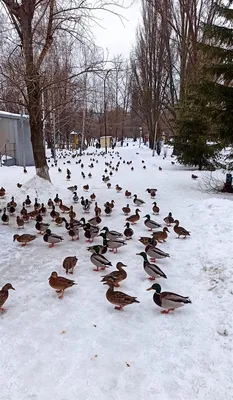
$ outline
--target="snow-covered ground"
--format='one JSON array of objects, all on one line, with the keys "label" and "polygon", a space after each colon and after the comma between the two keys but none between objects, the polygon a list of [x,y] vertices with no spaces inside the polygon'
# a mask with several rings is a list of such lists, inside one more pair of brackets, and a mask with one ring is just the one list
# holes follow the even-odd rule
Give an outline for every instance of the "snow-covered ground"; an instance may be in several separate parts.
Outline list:
[{"label": "snow-covered ground", "polygon": [[[159,280],[163,290],[175,292],[191,298],[192,303],[167,315],[160,314],[161,309],[153,302],[153,292],[145,290],[152,285],[143,269],[141,257],[135,255],[145,248],[137,239],[142,235],[147,237],[148,233],[142,218],[134,227],[134,238],[116,254],[108,252],[106,256],[112,262],[114,270],[117,261],[121,261],[127,265],[128,278],[121,284],[121,291],[137,297],[140,303],[127,306],[124,311],[117,311],[105,298],[106,288],[100,281],[102,273],[94,273],[83,232],[79,241],[71,241],[64,226],[56,227],[48,213],[44,220],[50,222],[52,231],[62,235],[66,239],[51,250],[41,236],[24,248],[12,240],[14,233],[36,233],[34,220],[25,226],[24,232],[18,232],[15,217],[11,217],[9,226],[0,225],[0,287],[9,281],[17,290],[9,292],[9,297],[5,305],[7,311],[0,314],[0,340],[1,346],[0,391],[2,400],[140,400],[144,399],[177,400],[233,400],[233,354],[232,350],[233,330],[232,308],[233,304],[232,252],[233,212],[232,195],[219,195],[201,192],[199,183],[202,174],[171,163],[175,158],[152,157],[149,149],[130,146],[116,149],[122,158],[118,173],[114,171],[111,178],[112,188],[108,190],[102,180],[106,161],[112,161],[114,166],[120,159],[115,155],[93,157],[98,161],[92,170],[88,168],[91,156],[83,155],[84,173],[92,172],[92,179],[82,179],[80,166],[71,157],[71,164],[63,164],[68,158],[59,160],[58,164],[63,173],[58,172],[56,166],[50,169],[53,186],[34,177],[34,168],[30,167],[25,175],[21,167],[1,167],[0,172],[0,183],[7,191],[6,198],[0,200],[0,209],[15,195],[18,215],[27,194],[46,204],[48,199],[58,193],[66,205],[72,205],[72,196],[66,187],[77,184],[79,196],[89,197],[94,191],[100,208],[107,201],[115,200],[115,209],[110,217],[102,216],[101,228],[106,225],[111,229],[124,230],[125,218],[120,208],[129,203],[133,213],[136,209],[131,199],[127,200],[124,195],[126,188],[147,202],[140,208],[142,217],[148,213],[152,215],[152,200],[145,190],[151,187],[158,188],[156,200],[160,208],[160,215],[151,217],[161,223],[170,211],[191,234],[190,238],[178,240],[171,226],[167,242],[158,246],[170,254],[170,258],[156,262],[169,278]],[[62,264],[64,257],[77,255],[78,261],[73,277],[78,285],[66,291],[63,300],[59,300],[57,295],[47,282],[52,270],[66,276]],[[90,214],[84,214],[80,203],[73,205],[78,218],[94,216],[93,205]],[[68,182],[65,175],[67,166],[71,171],[72,179]],[[82,185],[89,183],[89,192],[83,192]],[[124,189],[118,194],[115,189],[117,183]],[[193,172],[200,176],[197,180],[190,179]],[[20,190],[17,186],[18,182],[24,185]],[[132,160],[131,166],[123,162]],[[142,159],[148,169],[143,169]],[[94,243],[102,243],[99,237]]]}]

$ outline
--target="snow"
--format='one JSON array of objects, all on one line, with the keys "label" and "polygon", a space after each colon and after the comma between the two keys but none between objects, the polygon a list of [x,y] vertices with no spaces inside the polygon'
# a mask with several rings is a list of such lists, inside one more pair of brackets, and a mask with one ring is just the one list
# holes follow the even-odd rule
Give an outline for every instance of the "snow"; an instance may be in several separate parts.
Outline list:
[{"label": "snow", "polygon": [[[151,150],[130,145],[117,150],[123,158],[118,172],[113,171],[112,188],[108,189],[101,179],[105,168],[104,162],[112,160],[114,166],[119,159],[115,154],[113,160],[108,153],[107,158],[94,156],[99,161],[92,170],[88,168],[91,156],[83,155],[84,173],[92,172],[92,178],[83,180],[76,159],[70,158],[71,164],[63,164],[68,158],[59,160],[58,165],[62,170],[61,174],[52,166],[50,172],[53,184],[46,182],[35,176],[35,167],[28,167],[26,175],[20,167],[1,167],[0,172],[0,185],[6,188],[6,197],[0,200],[1,210],[14,194],[18,213],[27,194],[46,204],[48,199],[58,193],[66,205],[72,204],[72,195],[67,187],[78,184],[78,196],[88,196],[94,192],[101,209],[106,201],[115,199],[115,207],[110,217],[101,216],[103,225],[123,232],[125,221],[121,208],[129,202],[132,212],[136,210],[131,199],[126,199],[123,192],[127,189],[146,201],[138,224],[133,227],[135,237],[115,255],[109,252],[105,255],[115,266],[118,260],[127,265],[128,276],[119,290],[137,297],[141,304],[133,304],[118,312],[105,298],[106,288],[100,281],[102,273],[94,272],[82,231],[79,240],[72,243],[64,227],[56,227],[48,215],[43,219],[50,224],[53,232],[63,235],[64,241],[50,249],[41,236],[24,248],[12,240],[13,234],[18,232],[13,216],[9,226],[0,225],[1,267],[0,287],[9,281],[17,290],[10,292],[5,307],[8,311],[0,314],[0,330],[1,352],[0,383],[1,398],[5,400],[104,400],[108,399],[135,400],[150,399],[171,400],[206,400],[233,399],[233,382],[232,373],[233,361],[232,348],[233,328],[232,309],[233,297],[232,258],[233,204],[231,195],[205,193],[200,188],[201,172],[184,168],[178,164],[171,165],[170,148],[167,159],[163,160],[161,156],[151,157]],[[158,260],[158,265],[166,274],[168,279],[159,279],[162,289],[190,297],[193,303],[166,315],[161,315],[161,310],[153,301],[153,292],[145,290],[152,285],[142,267],[142,258],[135,254],[145,249],[137,239],[148,234],[142,218],[148,212],[155,221],[162,222],[170,210],[181,225],[191,232],[191,238],[177,240],[172,226],[166,243],[158,246],[170,254],[170,259]],[[66,276],[61,264],[65,257],[75,255],[79,258],[73,276],[78,285],[65,291],[64,300],[59,300],[57,294],[49,286],[48,279],[52,271],[57,271],[59,275]],[[84,215],[79,202],[73,206],[78,218],[92,218],[93,212]],[[153,201],[157,202],[160,209],[159,216],[152,216],[151,208]],[[145,190],[149,187],[156,187],[158,191],[155,201]],[[35,221],[25,225],[24,231],[35,234]],[[71,170],[71,181],[66,181],[66,167]],[[121,194],[114,191],[117,183],[123,188]],[[83,192],[82,185],[89,183],[89,192]],[[200,177],[196,180],[190,179],[193,172]],[[132,165],[122,164],[123,159],[127,161],[132,160]],[[16,186],[18,182],[24,185],[20,189]],[[102,243],[99,237],[93,243]],[[145,159],[146,171],[142,168]]]}]

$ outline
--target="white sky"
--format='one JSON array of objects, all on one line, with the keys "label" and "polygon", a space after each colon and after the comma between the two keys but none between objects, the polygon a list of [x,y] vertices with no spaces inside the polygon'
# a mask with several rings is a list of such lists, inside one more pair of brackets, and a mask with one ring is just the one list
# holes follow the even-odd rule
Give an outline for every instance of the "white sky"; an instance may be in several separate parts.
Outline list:
[{"label": "white sky", "polygon": [[[106,48],[109,53],[109,58],[111,58],[115,55],[122,54],[124,58],[128,58],[130,51],[135,40],[135,34],[139,19],[140,15],[140,0],[135,0],[133,4],[127,9],[123,9],[115,8],[115,11],[122,15],[125,18],[122,23],[120,19],[116,16],[110,13],[102,12],[98,14],[98,18],[102,18],[99,22],[102,27],[96,26],[92,30],[95,37],[95,41],[97,45],[103,48],[106,56],[107,54]],[[125,7],[133,3],[129,0],[124,0]]]}]

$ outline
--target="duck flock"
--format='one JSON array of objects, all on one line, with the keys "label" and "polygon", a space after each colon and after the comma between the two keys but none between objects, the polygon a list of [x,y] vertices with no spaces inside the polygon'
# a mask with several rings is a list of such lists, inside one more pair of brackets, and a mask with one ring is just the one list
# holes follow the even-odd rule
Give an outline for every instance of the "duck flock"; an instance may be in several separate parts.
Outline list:
[{"label": "duck flock", "polygon": [[[49,198],[43,203],[39,203],[37,198],[33,199],[27,194],[23,204],[17,204],[14,196],[9,202],[5,202],[1,217],[2,225],[9,225],[14,229],[13,240],[24,246],[30,245],[41,234],[45,243],[51,248],[60,243],[64,247],[64,237],[56,234],[56,227],[64,226],[68,238],[74,242],[80,240],[80,246],[85,246],[85,242],[90,245],[86,249],[90,254],[90,261],[93,265],[93,272],[101,272],[100,281],[107,286],[106,299],[118,310],[122,310],[126,306],[140,301],[136,298],[117,289],[127,277],[126,265],[120,261],[116,261],[116,269],[105,274],[105,269],[112,268],[112,264],[108,257],[109,251],[119,255],[123,246],[133,246],[137,231],[137,225],[143,224],[148,234],[138,239],[145,249],[136,255],[142,258],[143,267],[150,280],[155,282],[148,290],[154,290],[153,301],[164,310],[160,311],[167,314],[171,311],[192,302],[189,298],[170,292],[162,292],[158,279],[167,279],[166,275],[159,265],[159,260],[169,258],[169,254],[165,252],[158,246],[167,240],[170,231],[172,228],[179,238],[186,238],[190,236],[190,232],[180,226],[179,221],[174,219],[171,212],[159,222],[155,219],[159,218],[160,209],[155,200],[157,193],[157,188],[143,188],[143,184],[140,184],[140,193],[145,192],[146,199],[130,191],[130,188],[123,188],[118,184],[113,187],[111,183],[111,179],[125,163],[134,172],[132,161],[123,159],[118,151],[107,152],[112,161],[105,161],[102,176],[102,181],[106,187],[106,198],[110,197],[111,189],[121,194],[126,201],[121,214],[125,219],[124,227],[121,232],[109,229],[108,224],[115,207],[115,201],[110,199],[103,204],[99,204],[96,193],[90,189],[91,185],[85,181],[92,178],[91,171],[99,161],[100,156],[106,158],[105,152],[86,153],[90,158],[87,166],[90,172],[85,176],[83,159],[74,152],[65,151],[60,153],[58,158],[62,160],[64,165],[72,163],[79,165],[82,178],[86,184],[69,186],[70,200],[68,204],[64,204],[58,193],[54,193],[54,198]],[[63,298],[65,290],[75,285],[75,281],[59,274],[54,270],[49,279],[49,284],[59,295],[59,299]],[[66,275],[75,274],[75,268],[79,260],[75,255],[64,258],[63,265]],[[0,292],[0,310],[5,311],[3,306],[7,299],[9,290],[15,290],[11,283],[5,283]],[[0,187],[0,198],[4,204],[7,193],[7,188]],[[151,201],[151,213],[143,214],[143,207]],[[26,224],[30,224],[31,234],[20,232]],[[66,181],[71,180],[71,171],[65,166]],[[48,157],[48,162],[52,167],[57,168],[57,161],[53,165]],[[142,169],[147,169],[144,161],[142,159]],[[20,190],[24,186],[18,182],[17,186]],[[58,167],[58,173],[63,174],[62,168]],[[15,233],[15,221],[19,231]],[[102,244],[98,244],[99,238],[102,240]],[[76,217],[82,213],[81,219]],[[71,160],[65,161],[68,156]],[[27,173],[26,168],[23,173]]]}]

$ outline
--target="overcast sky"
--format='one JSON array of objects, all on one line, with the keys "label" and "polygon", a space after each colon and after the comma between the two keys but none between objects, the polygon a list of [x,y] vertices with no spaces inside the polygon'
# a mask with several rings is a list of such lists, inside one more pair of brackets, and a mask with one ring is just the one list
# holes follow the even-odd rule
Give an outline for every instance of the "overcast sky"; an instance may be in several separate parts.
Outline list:
[{"label": "overcast sky", "polygon": [[[133,4],[127,9],[122,9],[116,8],[115,11],[118,12],[125,18],[122,23],[118,17],[112,14],[108,13],[104,13],[98,14],[98,18],[102,18],[99,22],[103,28],[96,26],[94,27],[93,32],[95,36],[95,40],[96,44],[104,49],[105,54],[107,54],[106,49],[108,49],[109,53],[109,58],[115,55],[122,54],[124,58],[128,58],[130,51],[135,40],[135,33],[137,25],[139,20],[140,14],[140,0],[135,0]],[[131,0],[124,0],[124,4],[127,5],[131,4]]]}]

